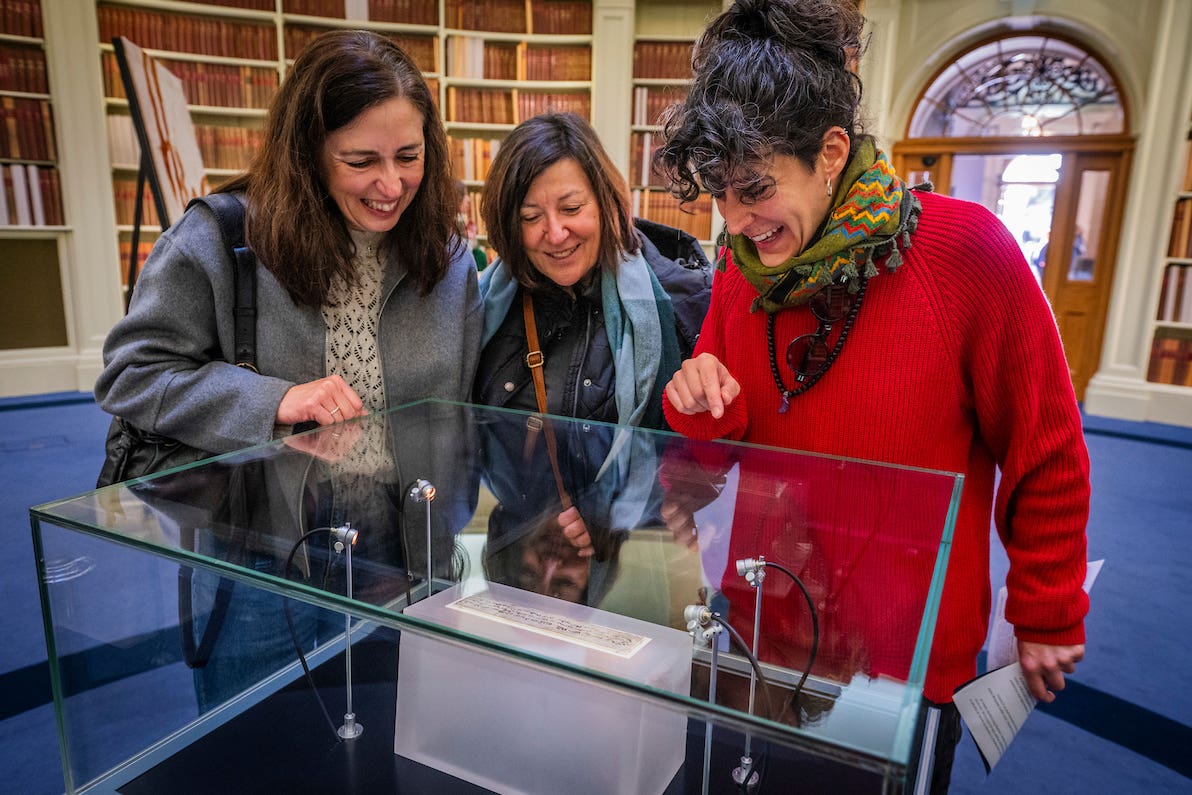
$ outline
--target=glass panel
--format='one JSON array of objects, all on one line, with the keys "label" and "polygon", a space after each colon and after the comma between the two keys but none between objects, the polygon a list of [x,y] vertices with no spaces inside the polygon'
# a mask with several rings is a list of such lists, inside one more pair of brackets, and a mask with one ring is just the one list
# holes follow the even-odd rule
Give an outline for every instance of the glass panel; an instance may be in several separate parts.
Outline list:
[{"label": "glass panel", "polygon": [[1071,281],[1092,281],[1095,277],[1094,269],[1097,260],[1105,215],[1110,177],[1109,170],[1083,170],[1081,175],[1072,248],[1067,277]]},{"label": "glass panel", "polygon": [[925,183],[930,183],[934,184],[935,179],[933,171],[929,169],[913,170],[908,172],[907,177],[905,181],[907,185],[916,186]]},{"label": "glass panel", "polygon": [[1066,41],[1040,36],[1012,36],[971,49],[946,68],[926,91],[913,115],[908,137],[957,137],[1076,135],[1124,133],[1124,112],[1113,79],[1094,57]]},{"label": "glass panel", "polygon": [[999,155],[954,155],[951,176],[950,195],[982,204],[996,214],[1014,236],[1041,283],[1052,219],[1056,183],[1062,163],[1062,154],[1030,155]]},{"label": "glass panel", "polygon": [[[700,781],[706,760],[717,759],[725,782],[751,742],[776,781],[812,766],[826,782],[851,781],[849,791],[881,791],[902,780],[911,758],[921,692],[959,493],[961,476],[560,419],[432,401],[408,406],[32,509],[56,706],[71,792],[105,777],[123,792],[172,791],[177,780],[200,781],[207,791],[236,791],[237,776],[275,776],[277,791],[303,789],[356,763],[339,756],[353,753],[386,781],[411,760],[475,783],[529,786],[519,775],[563,775],[541,757],[542,737],[574,737],[566,747],[601,749],[584,772],[571,791],[661,791],[672,780]],[[750,665],[731,635],[752,639],[758,593],[762,606],[758,654],[764,679],[751,697]],[[583,518],[587,535],[563,532],[558,481]],[[358,722],[367,728],[351,753],[335,745],[334,734]],[[773,563],[758,591],[740,572],[750,559]],[[707,619],[711,610],[733,629],[717,634]],[[555,438],[559,481],[544,442]],[[720,671],[710,704],[712,658]],[[705,731],[714,728],[711,756],[705,754]],[[801,577],[808,600],[787,573]]]}]

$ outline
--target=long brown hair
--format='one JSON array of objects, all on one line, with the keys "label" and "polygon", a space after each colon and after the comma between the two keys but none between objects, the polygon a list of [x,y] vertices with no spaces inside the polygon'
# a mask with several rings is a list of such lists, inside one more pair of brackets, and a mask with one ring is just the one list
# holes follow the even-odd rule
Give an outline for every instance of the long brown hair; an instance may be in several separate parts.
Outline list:
[{"label": "long brown hair", "polygon": [[597,260],[601,267],[614,270],[623,254],[637,252],[639,246],[633,225],[627,184],[603,147],[591,125],[574,113],[546,113],[521,122],[502,142],[486,180],[481,205],[481,214],[488,232],[489,241],[513,276],[521,285],[532,288],[543,285],[546,280],[534,267],[525,252],[521,232],[521,206],[534,180],[556,162],[569,158],[575,160],[591,184],[600,216],[601,232]]},{"label": "long brown hair", "polygon": [[426,83],[414,61],[393,42],[369,31],[335,30],[320,35],[301,51],[271,104],[265,124],[265,141],[246,172],[218,189],[247,192],[247,240],[262,263],[301,305],[322,306],[332,283],[341,278],[352,282],[354,249],[345,220],[328,191],[320,162],[327,135],[352,123],[363,111],[397,97],[408,99],[423,117],[424,175],[416,195],[381,245],[392,256],[397,257],[424,295],[443,277],[460,241],[455,226],[456,209],[446,136]]}]

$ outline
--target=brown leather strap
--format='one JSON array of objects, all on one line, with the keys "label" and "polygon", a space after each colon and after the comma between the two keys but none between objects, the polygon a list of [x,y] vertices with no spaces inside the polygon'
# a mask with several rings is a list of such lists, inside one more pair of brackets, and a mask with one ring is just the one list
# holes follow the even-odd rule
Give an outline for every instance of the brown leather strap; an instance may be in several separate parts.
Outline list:
[{"label": "brown leather strap", "polygon": [[[525,360],[532,374],[538,408],[541,415],[547,415],[546,389],[543,372],[544,358],[539,342],[531,296],[528,290],[522,289],[523,312],[528,350]],[[524,452],[525,458],[529,457],[535,444],[538,430],[545,430],[547,448],[563,510],[572,507],[572,502],[564,486],[558,462],[556,441],[552,425],[547,417],[531,417],[527,424],[527,437]]]},{"label": "brown leather strap", "polygon": [[541,351],[536,326],[536,321],[532,303],[532,298],[528,290],[523,289],[522,294],[523,312],[528,350],[525,360],[532,375],[539,412],[543,414],[547,413],[546,393],[543,373],[544,357]]}]

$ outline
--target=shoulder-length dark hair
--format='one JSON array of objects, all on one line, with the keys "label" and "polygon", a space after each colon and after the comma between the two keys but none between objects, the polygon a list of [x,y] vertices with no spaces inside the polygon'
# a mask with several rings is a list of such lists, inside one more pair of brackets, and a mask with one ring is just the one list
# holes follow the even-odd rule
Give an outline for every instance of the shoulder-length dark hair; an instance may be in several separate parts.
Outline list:
[{"label": "shoulder-length dark hair", "polygon": [[481,202],[481,214],[486,227],[489,241],[513,276],[521,285],[532,289],[545,285],[548,281],[531,263],[523,247],[521,229],[521,207],[534,180],[553,164],[568,158],[575,160],[591,184],[600,217],[601,231],[597,260],[599,267],[614,270],[623,255],[638,252],[639,245],[633,225],[627,183],[609,157],[591,125],[574,113],[549,113],[530,118],[517,126],[501,143],[485,184]]},{"label": "shoulder-length dark hair", "polygon": [[709,24],[697,42],[693,55],[694,80],[684,101],[670,108],[664,121],[664,143],[653,157],[654,166],[670,180],[672,192],[683,201],[693,201],[702,187],[717,196],[732,187],[748,197],[761,196],[773,185],[766,166],[774,155],[791,155],[813,170],[827,130],[839,125],[854,143],[860,132],[858,118],[862,87],[855,68],[863,48],[862,31],[865,20],[852,0],[739,0]]},{"label": "shoulder-length dark hair", "polygon": [[247,240],[260,260],[300,305],[321,306],[326,302],[330,285],[339,278],[353,281],[353,246],[346,221],[328,190],[322,165],[323,146],[329,134],[352,123],[362,112],[394,98],[407,98],[423,117],[424,175],[416,194],[382,244],[391,256],[396,256],[424,295],[444,276],[459,240],[455,225],[456,208],[447,141],[427,85],[414,61],[393,42],[368,31],[338,30],[320,35],[301,51],[272,102],[265,123],[264,141],[247,171],[219,189],[223,191],[245,190],[247,199]]}]

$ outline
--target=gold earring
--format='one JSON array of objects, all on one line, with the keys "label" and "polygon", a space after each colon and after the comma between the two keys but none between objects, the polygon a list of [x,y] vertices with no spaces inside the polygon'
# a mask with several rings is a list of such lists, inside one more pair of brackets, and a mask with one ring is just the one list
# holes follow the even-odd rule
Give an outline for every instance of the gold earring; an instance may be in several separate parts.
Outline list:
[{"label": "gold earring", "polygon": [[725,269],[728,251],[731,245],[731,237],[727,230],[727,223],[721,229],[716,240],[715,247],[717,250],[717,257],[715,267],[719,270]]}]

